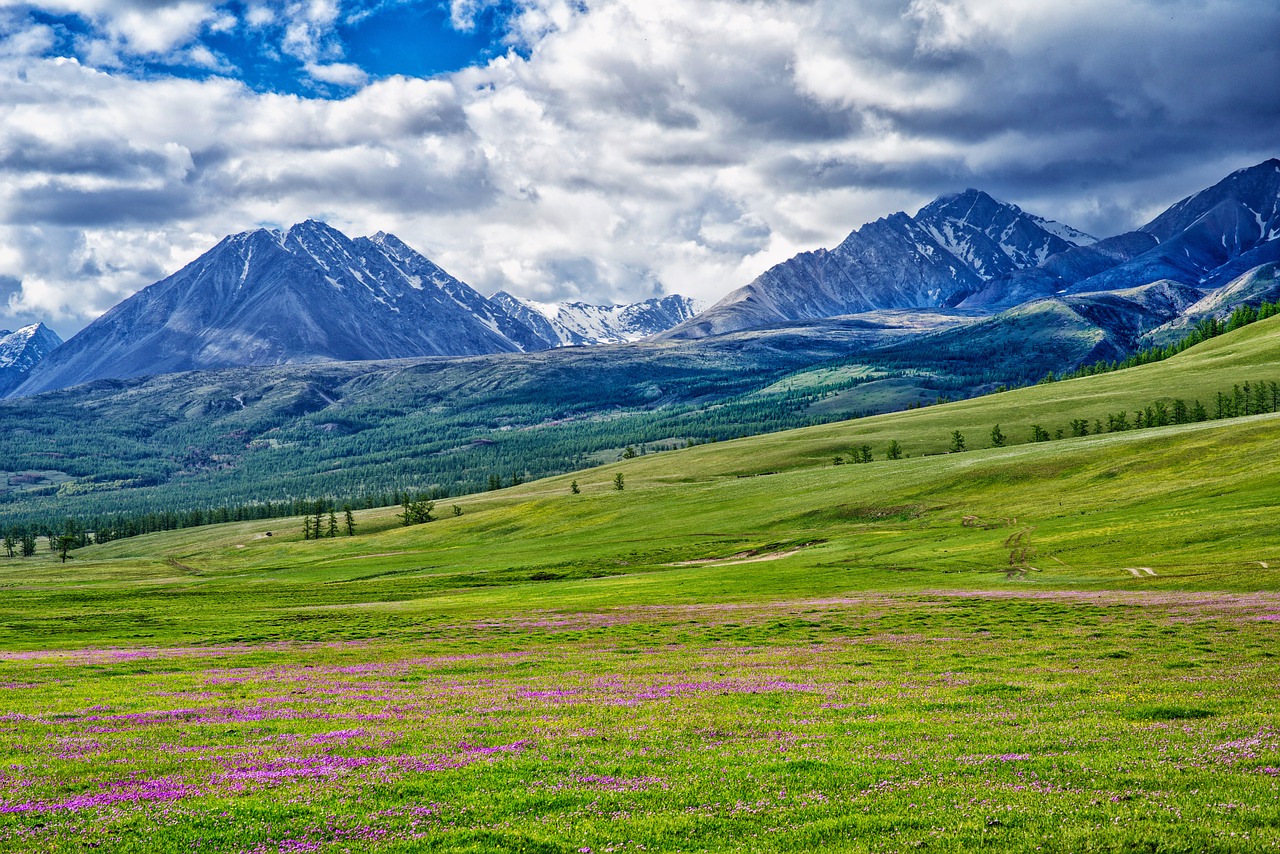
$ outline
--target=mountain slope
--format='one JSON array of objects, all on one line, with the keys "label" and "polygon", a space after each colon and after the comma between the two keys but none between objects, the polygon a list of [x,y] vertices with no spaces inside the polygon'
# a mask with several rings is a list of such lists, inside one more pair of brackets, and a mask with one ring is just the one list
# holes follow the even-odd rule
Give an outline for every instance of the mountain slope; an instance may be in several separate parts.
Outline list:
[{"label": "mountain slope", "polygon": [[485,305],[484,298],[390,236],[352,240],[325,224],[308,220],[283,233],[262,229],[228,237],[187,267],[127,299],[80,332],[35,371],[16,391],[22,396],[94,380],[243,365],[509,352],[521,349],[492,318],[476,314],[472,306]]},{"label": "mountain slope", "polygon": [[33,369],[63,343],[61,338],[42,323],[36,323],[14,331],[0,330],[0,396],[19,385]]},{"label": "mountain slope", "polygon": [[[1280,236],[1280,160],[1272,159],[1246,169],[1238,170],[1211,187],[1179,201],[1137,231],[1157,241],[1156,245],[1126,262],[1073,284],[1069,290],[1080,292],[1118,289],[1165,279],[1206,288],[1220,286],[1250,268],[1274,259]],[[1237,262],[1244,256],[1249,256],[1241,268]]]},{"label": "mountain slope", "polygon": [[981,289],[990,279],[1039,263],[1054,254],[1094,239],[1073,229],[1035,217],[974,189],[936,199],[912,218],[900,212],[857,229],[835,249],[803,253],[770,269],[750,284],[730,294],[707,311],[661,336],[667,338],[694,338],[779,323],[885,309],[943,307],[955,305]]},{"label": "mountain slope", "polygon": [[1157,328],[1146,333],[1139,343],[1143,346],[1165,346],[1184,337],[1197,323],[1211,318],[1226,319],[1238,306],[1280,301],[1280,264],[1271,263],[1258,266],[1210,293],[1186,308],[1180,315]]}]

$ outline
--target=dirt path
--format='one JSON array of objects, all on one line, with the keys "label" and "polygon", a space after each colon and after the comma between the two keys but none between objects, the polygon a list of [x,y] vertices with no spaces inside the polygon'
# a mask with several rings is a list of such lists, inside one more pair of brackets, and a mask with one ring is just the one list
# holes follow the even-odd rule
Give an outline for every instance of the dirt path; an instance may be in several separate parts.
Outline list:
[{"label": "dirt path", "polygon": [[1136,578],[1149,577],[1155,577],[1157,574],[1151,567],[1127,567],[1126,570]]},{"label": "dirt path", "polygon": [[760,554],[756,554],[752,552],[742,552],[722,558],[709,558],[678,562],[666,564],[670,566],[727,566],[779,560],[796,554],[803,550],[804,545],[790,550]]}]

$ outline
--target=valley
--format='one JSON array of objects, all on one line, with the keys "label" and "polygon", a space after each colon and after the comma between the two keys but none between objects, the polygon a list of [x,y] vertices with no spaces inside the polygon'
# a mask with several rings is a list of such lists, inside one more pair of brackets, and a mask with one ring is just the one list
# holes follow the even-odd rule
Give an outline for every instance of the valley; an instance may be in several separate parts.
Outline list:
[{"label": "valley", "polygon": [[[1280,318],[1272,316],[1157,363],[914,410],[660,453],[437,504],[437,520],[405,527],[392,508],[356,511],[355,535],[303,540],[301,519],[233,523],[136,537],[56,555],[1,560],[5,762],[23,769],[23,786],[4,783],[0,838],[19,848],[139,850],[138,844],[244,852],[320,849],[496,851],[713,850],[971,850],[976,847],[1100,852],[1121,849],[1263,850],[1280,842],[1276,795],[1280,750],[1272,719],[1280,541],[1273,519],[1280,474],[1263,464],[1280,453],[1279,413],[1031,442],[1032,423],[1053,429],[1178,395],[1194,400],[1280,371]],[[874,449],[871,464],[831,464],[864,444]],[[995,424],[1013,439],[1006,447],[989,447]],[[970,439],[964,452],[946,452],[956,430]],[[890,440],[902,445],[903,459],[884,458]]]}]

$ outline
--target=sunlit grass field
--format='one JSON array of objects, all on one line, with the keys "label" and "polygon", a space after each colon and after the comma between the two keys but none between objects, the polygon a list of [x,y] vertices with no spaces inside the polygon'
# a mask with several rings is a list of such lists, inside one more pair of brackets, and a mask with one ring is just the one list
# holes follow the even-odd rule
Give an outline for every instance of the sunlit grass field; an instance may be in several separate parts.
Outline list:
[{"label": "sunlit grass field", "polygon": [[[1242,851],[1280,848],[1280,642],[1280,416],[1270,414],[1029,444],[1032,423],[1049,430],[1174,398],[1208,400],[1235,383],[1280,380],[1280,324],[1266,320],[1155,365],[926,409],[659,454],[493,493],[438,502],[433,523],[402,528],[393,509],[357,513],[357,536],[303,541],[301,519],[216,526],[123,540],[57,557],[0,560],[0,848],[37,851],[547,851],[853,850]],[[831,464],[865,443],[875,451],[870,465]],[[988,448],[995,423],[1017,444]],[[899,441],[908,458],[884,460],[889,441]],[[970,450],[943,454],[958,429]]]}]

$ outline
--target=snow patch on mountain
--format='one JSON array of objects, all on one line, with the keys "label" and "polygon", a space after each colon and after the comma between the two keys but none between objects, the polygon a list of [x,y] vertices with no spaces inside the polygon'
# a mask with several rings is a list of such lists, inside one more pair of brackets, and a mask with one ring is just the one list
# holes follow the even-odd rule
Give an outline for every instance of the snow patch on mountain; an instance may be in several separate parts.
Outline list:
[{"label": "snow patch on mountain", "polygon": [[664,331],[694,316],[703,308],[699,301],[680,295],[671,295],[650,299],[639,303],[619,305],[596,305],[580,302],[546,303],[517,297],[505,292],[499,292],[491,298],[529,325],[537,328],[557,346],[588,345],[635,342]]},{"label": "snow patch on mountain", "polygon": [[35,323],[14,331],[0,330],[0,395],[17,386],[42,361],[62,343],[62,339],[42,323]]}]

